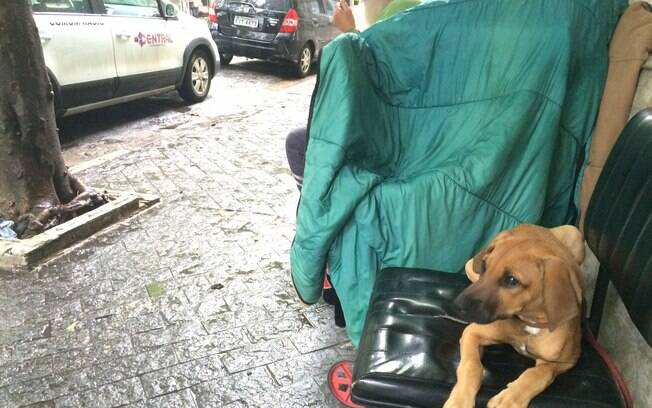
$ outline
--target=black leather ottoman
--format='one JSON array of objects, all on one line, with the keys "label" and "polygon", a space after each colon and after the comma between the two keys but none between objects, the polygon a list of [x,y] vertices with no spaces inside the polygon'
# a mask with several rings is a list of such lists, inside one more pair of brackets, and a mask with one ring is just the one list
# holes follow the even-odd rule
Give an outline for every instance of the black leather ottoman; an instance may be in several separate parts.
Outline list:
[{"label": "black leather ottoman", "polygon": [[[378,275],[354,366],[352,393],[352,401],[371,407],[442,407],[456,379],[456,368],[459,362],[459,339],[465,325],[439,316],[447,315],[452,301],[469,283],[465,275],[406,268],[387,268]],[[580,359],[576,367],[569,372],[558,377],[554,383],[531,403],[530,407],[587,407],[615,408],[624,406],[619,390],[602,360],[595,350],[585,341]],[[522,356],[506,345],[486,347],[483,362],[485,369],[484,382],[477,399],[477,407],[484,407],[488,400],[521,374],[527,368],[533,366],[534,360]]]}]

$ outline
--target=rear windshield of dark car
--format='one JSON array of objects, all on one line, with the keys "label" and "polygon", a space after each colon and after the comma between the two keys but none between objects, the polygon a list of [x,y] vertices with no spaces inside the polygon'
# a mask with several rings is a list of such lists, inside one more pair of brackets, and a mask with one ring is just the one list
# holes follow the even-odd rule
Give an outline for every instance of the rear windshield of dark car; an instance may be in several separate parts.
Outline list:
[{"label": "rear windshield of dark car", "polygon": [[251,0],[251,3],[257,8],[267,9],[271,10],[280,11],[287,11],[290,7],[289,0]]}]

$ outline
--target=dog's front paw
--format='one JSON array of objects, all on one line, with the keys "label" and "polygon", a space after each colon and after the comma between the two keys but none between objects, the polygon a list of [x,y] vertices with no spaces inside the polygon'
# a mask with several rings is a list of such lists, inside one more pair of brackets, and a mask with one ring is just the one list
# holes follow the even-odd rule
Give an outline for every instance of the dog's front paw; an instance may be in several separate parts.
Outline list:
[{"label": "dog's front paw", "polygon": [[475,398],[464,394],[464,393],[460,392],[455,389],[454,388],[448,399],[442,408],[474,408],[475,404]]},{"label": "dog's front paw", "polygon": [[523,401],[520,399],[518,399],[514,392],[509,389],[505,389],[490,399],[487,405],[487,408],[527,408],[529,404],[529,401]]}]

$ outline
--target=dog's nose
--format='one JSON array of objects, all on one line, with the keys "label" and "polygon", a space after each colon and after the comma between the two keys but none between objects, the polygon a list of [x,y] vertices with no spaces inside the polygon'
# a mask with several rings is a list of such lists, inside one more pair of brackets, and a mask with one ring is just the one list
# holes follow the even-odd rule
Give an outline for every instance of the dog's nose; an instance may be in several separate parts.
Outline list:
[{"label": "dog's nose", "polygon": [[468,296],[463,293],[457,296],[453,303],[453,307],[454,311],[457,315],[462,317],[470,313],[476,312],[480,309],[481,301],[475,298]]},{"label": "dog's nose", "polygon": [[487,302],[487,301],[477,297],[472,293],[462,292],[453,302],[453,312],[460,318],[468,322],[473,322],[482,324],[486,324],[496,320],[495,311]]}]

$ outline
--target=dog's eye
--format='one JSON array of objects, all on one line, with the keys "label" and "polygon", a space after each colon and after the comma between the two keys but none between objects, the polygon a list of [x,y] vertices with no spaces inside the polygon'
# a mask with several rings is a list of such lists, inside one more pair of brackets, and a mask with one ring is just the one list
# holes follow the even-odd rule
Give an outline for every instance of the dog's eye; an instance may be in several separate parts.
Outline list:
[{"label": "dog's eye", "polygon": [[520,282],[514,276],[510,274],[507,274],[502,277],[501,281],[501,285],[504,287],[508,288],[512,288],[516,287],[520,285]]}]

